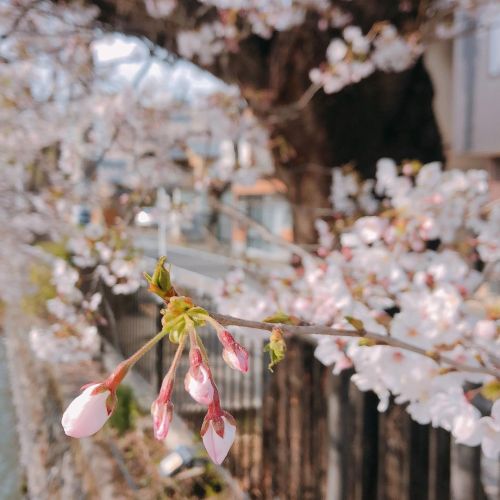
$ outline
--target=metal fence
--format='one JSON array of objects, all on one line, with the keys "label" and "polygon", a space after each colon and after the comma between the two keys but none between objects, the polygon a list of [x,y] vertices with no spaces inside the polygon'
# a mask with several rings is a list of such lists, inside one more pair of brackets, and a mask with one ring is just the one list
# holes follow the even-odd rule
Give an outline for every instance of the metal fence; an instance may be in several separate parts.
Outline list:
[{"label": "metal fence", "polygon": [[[391,405],[387,412],[380,414],[376,408],[378,401],[374,393],[360,393],[350,381],[350,372],[336,377],[314,358],[314,346],[306,340],[297,338],[289,339],[287,357],[272,374],[268,372],[261,337],[245,337],[242,342],[250,350],[250,371],[246,375],[229,369],[222,359],[218,339],[213,332],[201,331],[209,355],[213,373],[220,392],[223,407],[238,420],[237,438],[224,464],[250,496],[257,499],[422,500],[478,500],[499,498],[500,474],[498,462],[485,460],[478,449],[451,444],[449,433],[413,422],[401,406]],[[158,330],[159,305],[142,289],[137,295],[119,300],[110,296],[107,306],[108,323],[101,331],[126,357],[134,352]],[[194,402],[184,390],[182,377],[188,368],[187,352],[181,361],[173,397],[176,410],[195,432],[200,428],[206,409]],[[172,360],[175,346],[163,341],[137,364],[137,368],[145,378],[158,387]],[[112,309],[115,318],[108,317]]]}]

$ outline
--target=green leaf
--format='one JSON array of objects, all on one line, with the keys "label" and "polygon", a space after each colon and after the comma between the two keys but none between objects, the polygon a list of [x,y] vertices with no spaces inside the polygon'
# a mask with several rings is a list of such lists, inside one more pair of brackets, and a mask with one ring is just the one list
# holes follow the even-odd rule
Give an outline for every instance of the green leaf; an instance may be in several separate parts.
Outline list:
[{"label": "green leaf", "polygon": [[489,400],[494,401],[500,398],[500,380],[497,379],[484,384],[480,391],[482,396]]},{"label": "green leaf", "polygon": [[366,338],[361,338],[363,339],[359,339],[358,344],[359,346],[363,346],[368,347],[376,345],[376,341],[372,339]]},{"label": "green leaf", "polygon": [[365,333],[364,323],[360,320],[351,316],[345,316],[346,321],[352,326],[359,332],[361,333]]},{"label": "green leaf", "polygon": [[294,316],[291,316],[282,311],[278,311],[278,312],[274,314],[263,319],[263,322],[270,323],[285,324],[296,325],[300,325],[300,319]]}]

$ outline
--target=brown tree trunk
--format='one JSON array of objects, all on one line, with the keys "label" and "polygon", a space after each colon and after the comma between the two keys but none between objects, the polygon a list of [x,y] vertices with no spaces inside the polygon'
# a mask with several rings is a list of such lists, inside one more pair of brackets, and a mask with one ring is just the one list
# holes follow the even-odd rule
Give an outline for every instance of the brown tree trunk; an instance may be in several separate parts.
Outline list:
[{"label": "brown tree trunk", "polygon": [[[269,132],[279,175],[287,184],[295,218],[295,239],[302,244],[316,241],[314,221],[318,216],[318,208],[329,207],[331,167],[351,162],[365,178],[373,175],[377,158],[388,156],[396,159],[443,160],[441,140],[432,107],[433,87],[422,60],[403,73],[375,73],[358,84],[347,87],[337,94],[328,95],[319,89],[304,107],[296,104],[310,88],[309,71],[324,61],[327,44],[335,34],[335,30],[319,31],[317,17],[309,14],[305,23],[286,32],[275,33],[269,40],[253,35],[242,41],[236,52],[224,52],[207,70],[224,80],[238,85],[243,95]],[[130,34],[144,36],[173,53],[177,52],[176,35],[183,25],[188,29],[217,18],[217,12],[193,0],[180,1],[174,14],[175,20],[151,18],[146,12],[143,0],[100,0],[91,3],[101,8],[100,20],[114,30]],[[351,9],[356,24],[367,30],[378,20],[387,19],[399,26],[414,22],[417,15],[416,5],[403,15],[398,8],[399,2],[394,0],[354,0],[342,4]]]},{"label": "brown tree trunk", "polygon": [[336,95],[326,95],[320,90],[299,116],[280,125],[272,132],[284,137],[294,150],[294,156],[286,164],[277,158],[278,173],[288,186],[290,200],[293,204],[296,241],[303,243],[313,243],[316,239],[313,221],[322,214],[320,209],[331,206],[329,199],[331,183],[331,167],[352,163],[364,178],[374,176],[377,159],[390,156],[396,160],[415,159],[425,162],[443,159],[441,139],[432,108],[433,86],[423,61],[419,60],[410,70],[397,74],[377,73],[358,84],[346,88]]}]

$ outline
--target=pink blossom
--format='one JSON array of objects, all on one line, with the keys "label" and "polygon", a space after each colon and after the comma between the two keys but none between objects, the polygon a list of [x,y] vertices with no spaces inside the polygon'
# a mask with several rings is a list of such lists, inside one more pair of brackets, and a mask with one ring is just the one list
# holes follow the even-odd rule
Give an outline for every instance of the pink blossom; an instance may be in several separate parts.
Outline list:
[{"label": "pink blossom", "polygon": [[173,404],[169,401],[162,401],[159,396],[153,403],[151,408],[151,412],[153,417],[153,421],[154,433],[156,439],[160,440],[164,440],[167,436],[169,429],[173,416]]},{"label": "pink blossom", "polygon": [[337,360],[333,369],[333,373],[334,375],[338,375],[344,370],[352,368],[353,364],[350,358],[349,358],[343,354],[341,354],[339,358]]},{"label": "pink blossom", "polygon": [[355,232],[362,242],[366,244],[371,244],[381,239],[383,233],[387,226],[387,221],[380,217],[374,216],[366,216],[358,219],[355,223],[353,227]]},{"label": "pink blossom", "polygon": [[185,389],[191,396],[194,400],[201,404],[206,405],[210,404],[212,402],[214,394],[214,388],[207,369],[201,364],[197,367],[192,365],[185,378]]},{"label": "pink blossom", "polygon": [[227,455],[234,441],[235,437],[236,427],[234,419],[226,412],[222,412],[219,408],[220,416],[212,416],[211,418],[207,415],[203,424],[201,434],[203,442],[208,454],[214,463],[221,464]]},{"label": "pink blossom", "polygon": [[[84,389],[84,391],[70,403],[63,415],[61,423],[67,436],[79,438],[91,436],[101,429],[110,416],[113,410],[113,395],[110,390],[102,388],[102,384],[92,384]],[[111,397],[111,401],[107,399]]]},{"label": "pink blossom", "polygon": [[478,339],[483,340],[494,340],[496,336],[497,330],[495,322],[492,320],[483,319],[478,321],[474,329],[474,334]]}]

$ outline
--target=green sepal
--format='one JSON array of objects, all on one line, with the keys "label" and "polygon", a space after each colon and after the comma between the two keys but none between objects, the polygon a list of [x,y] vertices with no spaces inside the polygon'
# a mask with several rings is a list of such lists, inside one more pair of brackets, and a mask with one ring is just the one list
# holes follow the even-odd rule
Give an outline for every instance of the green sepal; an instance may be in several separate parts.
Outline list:
[{"label": "green sepal", "polygon": [[172,329],[169,334],[169,340],[170,342],[175,344],[179,344],[182,337],[185,333],[185,321],[183,318],[177,329]]},{"label": "green sepal", "polygon": [[201,326],[205,325],[205,317],[209,315],[206,310],[198,306],[194,306],[192,300],[188,297],[177,296],[170,299],[166,308],[161,311],[162,319],[163,331],[168,333],[170,341],[174,343],[178,343],[182,335],[190,328]]},{"label": "green sepal", "polygon": [[186,320],[183,314],[174,318],[169,319],[169,321],[163,321],[163,327],[162,332],[168,333],[169,339],[172,343],[178,344],[182,335],[185,331],[186,327]]},{"label": "green sepal", "polygon": [[204,326],[206,322],[204,318],[208,316],[208,312],[204,309],[203,308],[198,306],[194,306],[189,309],[186,313],[193,322],[195,326]]}]

